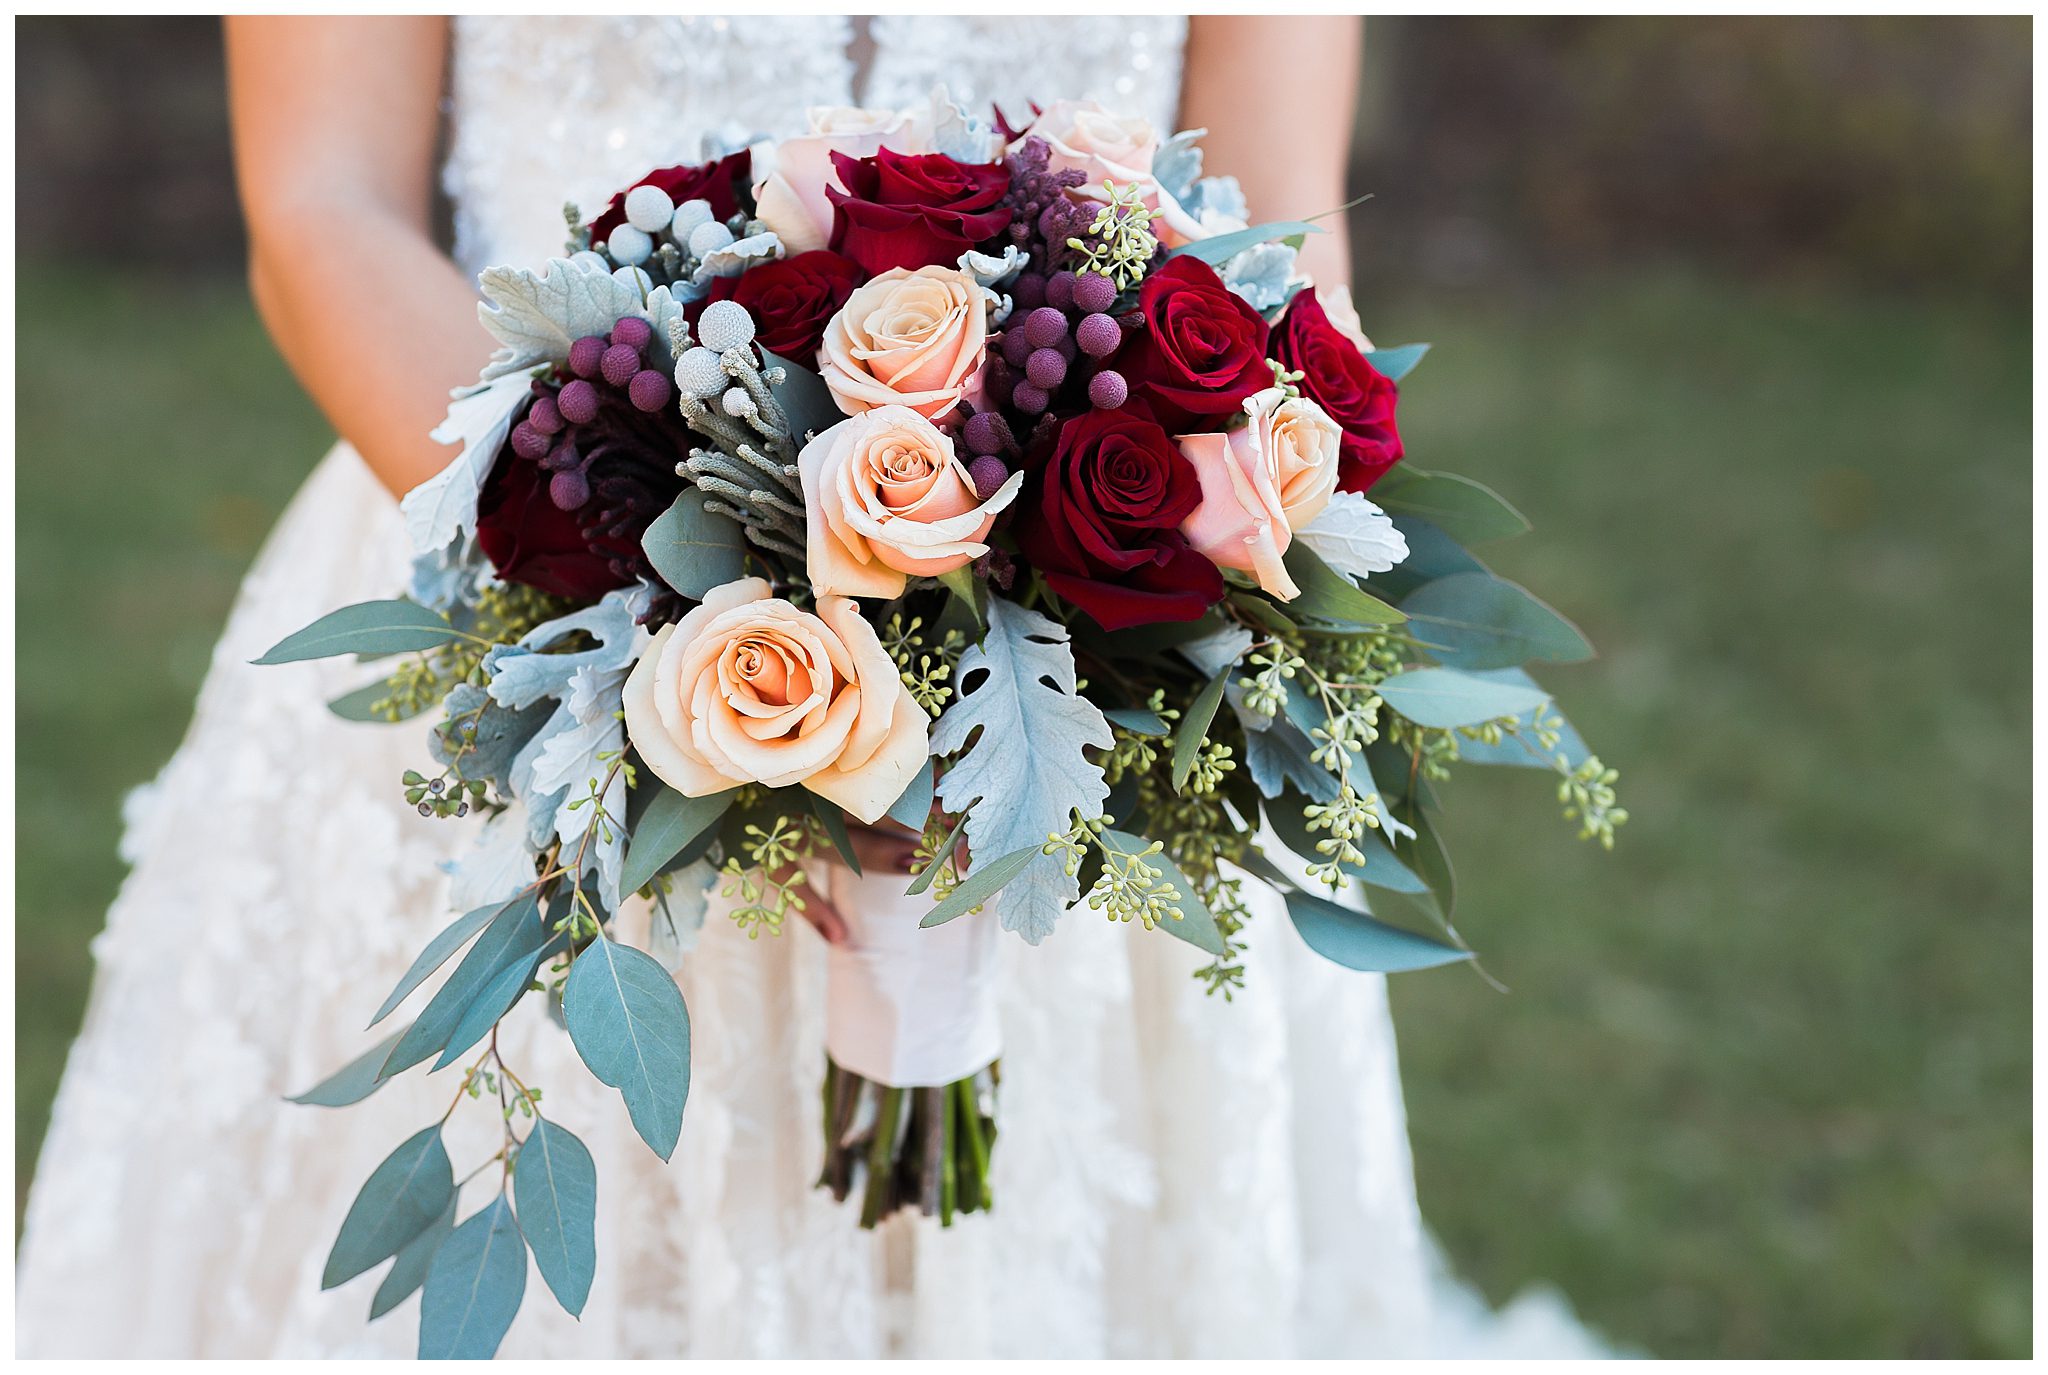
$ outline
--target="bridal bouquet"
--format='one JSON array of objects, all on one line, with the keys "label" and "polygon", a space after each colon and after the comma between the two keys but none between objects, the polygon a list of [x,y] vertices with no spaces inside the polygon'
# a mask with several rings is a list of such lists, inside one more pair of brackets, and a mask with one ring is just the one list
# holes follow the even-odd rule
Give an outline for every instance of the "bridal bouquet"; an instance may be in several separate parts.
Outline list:
[{"label": "bridal bouquet", "polygon": [[[1579,631],[1464,547],[1525,529],[1521,516],[1479,483],[1402,464],[1396,388],[1426,347],[1375,348],[1342,290],[1317,289],[1294,270],[1309,222],[1251,224],[1235,181],[1203,174],[1196,130],[1168,138],[1090,103],[1059,102],[1019,126],[972,117],[937,91],[926,111],[817,110],[800,138],[707,148],[707,162],[652,171],[585,222],[573,207],[563,258],[482,273],[482,321],[503,347],[435,435],[461,453],[403,504],[418,557],[408,597],[342,608],[278,644],[262,664],[347,654],[379,661],[379,679],[333,704],[352,720],[431,719],[426,760],[399,784],[422,816],[485,818],[450,880],[459,918],[432,939],[376,1014],[381,1022],[449,960],[456,964],[408,1024],[298,1101],[338,1107],[418,1064],[461,1067],[455,1100],[486,1099],[505,1124],[490,1200],[463,1220],[441,1123],[429,1124],[378,1166],[350,1211],[324,1271],[330,1287],[389,1261],[372,1317],[422,1287],[421,1355],[489,1355],[519,1307],[530,1255],[558,1301],[580,1313],[593,1281],[596,1182],[590,1153],[497,1050],[496,1024],[529,994],[544,1000],[655,1153],[676,1147],[689,1083],[689,1019],[674,977],[712,900],[751,936],[781,933],[823,864],[859,871],[850,826],[899,827],[921,842],[896,908],[846,911],[851,938],[830,948],[822,1186],[860,1199],[863,1226],[907,1206],[942,1220],[987,1207],[1000,1041],[990,985],[1000,931],[1037,944],[1088,911],[1199,948],[1197,977],[1226,999],[1243,981],[1248,885],[1271,885],[1306,944],[1347,968],[1397,972],[1464,959],[1434,787],[1459,762],[1552,770],[1567,817],[1605,845],[1623,820],[1612,782],[1522,665],[1587,657]],[[651,935],[629,945],[617,916],[636,897],[652,903]]]}]

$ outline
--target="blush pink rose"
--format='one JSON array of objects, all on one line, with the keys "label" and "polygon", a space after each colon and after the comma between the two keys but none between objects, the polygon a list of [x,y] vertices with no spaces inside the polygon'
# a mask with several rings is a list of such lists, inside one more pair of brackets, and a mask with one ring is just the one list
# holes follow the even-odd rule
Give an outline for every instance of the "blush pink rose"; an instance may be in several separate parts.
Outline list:
[{"label": "blush pink rose", "polygon": [[852,416],[879,406],[903,405],[936,422],[977,395],[987,347],[987,295],[968,273],[934,264],[917,270],[891,269],[856,289],[827,327],[819,355],[819,369],[841,410]]},{"label": "blush pink rose", "polygon": [[1094,200],[1107,200],[1105,180],[1115,182],[1119,188],[1136,184],[1147,207],[1161,212],[1150,227],[1168,249],[1178,247],[1209,234],[1152,176],[1152,165],[1159,146],[1158,133],[1144,118],[1115,116],[1097,102],[1064,100],[1047,107],[1021,136],[1043,137],[1053,150],[1048,166],[1055,171],[1072,168],[1082,171],[1089,180],[1077,193]]},{"label": "blush pink rose", "polygon": [[897,111],[848,107],[812,107],[808,112],[809,132],[774,145],[772,168],[754,187],[757,216],[767,228],[777,234],[790,256],[827,247],[835,211],[826,193],[828,187],[844,191],[831,158],[835,153],[856,159],[872,157],[885,146],[898,153],[915,154],[929,151],[929,135],[908,116]]},{"label": "blush pink rose", "polygon": [[754,782],[773,788],[799,784],[867,824],[884,814],[928,757],[928,717],[903,684],[896,665],[850,598],[820,596],[815,615],[773,596],[765,579],[746,578],[715,588],[680,621],[659,631],[626,682],[623,705],[628,736],[649,770],[687,796],[705,796]]},{"label": "blush pink rose", "polygon": [[1179,527],[1191,545],[1218,566],[1251,572],[1262,588],[1287,601],[1299,595],[1282,559],[1295,534],[1324,510],[1337,487],[1343,432],[1313,400],[1289,397],[1277,386],[1255,394],[1244,402],[1250,424],[1228,432],[1187,435],[1176,440],[1183,454],[1195,467],[1201,486],[1201,501]]},{"label": "blush pink rose", "polygon": [[987,501],[981,500],[950,436],[908,406],[892,405],[872,409],[833,426],[806,445],[799,458],[808,529],[807,572],[816,594],[892,598],[902,595],[909,576],[936,576],[959,568],[988,551],[981,541],[1023,485],[1023,473],[1013,473]]}]

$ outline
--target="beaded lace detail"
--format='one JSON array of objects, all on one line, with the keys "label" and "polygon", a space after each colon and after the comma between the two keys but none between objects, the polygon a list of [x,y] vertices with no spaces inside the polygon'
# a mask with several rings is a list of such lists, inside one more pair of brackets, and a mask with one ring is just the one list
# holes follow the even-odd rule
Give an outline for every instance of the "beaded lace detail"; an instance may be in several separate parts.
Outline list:
[{"label": "beaded lace detail", "polygon": [[[992,1188],[997,1210],[945,1230],[905,1215],[871,1235],[818,1190],[823,947],[800,923],[778,940],[746,941],[715,907],[680,976],[694,1025],[692,1091],[676,1160],[664,1166],[635,1137],[615,1093],[596,1083],[534,999],[506,1025],[507,1055],[598,1158],[598,1282],[580,1324],[560,1312],[536,1278],[503,1349],[511,1357],[1392,1355],[1422,1346],[1428,1286],[1383,983],[1315,958],[1270,897],[1255,904],[1246,990],[1229,1004],[1200,993],[1191,946],[1076,910],[1041,948],[1004,942],[1004,1079]],[[250,1357],[410,1354],[417,1300],[366,1328],[375,1275],[321,1294],[321,1263],[356,1188],[383,1154],[446,1107],[453,1077],[410,1074],[341,1112],[280,1103],[376,1040],[363,1018],[449,912],[437,869],[473,824],[425,822],[404,806],[397,775],[425,749],[421,730],[344,724],[321,704],[366,676],[351,662],[254,669],[246,660],[328,609],[399,588],[406,554],[396,510],[353,453],[342,447],[308,481],[246,581],[181,750],[137,805],[126,849],[134,867],[96,945],[100,973],[44,1149],[17,1272],[18,1354]],[[458,20],[448,167],[464,264],[535,259],[557,247],[564,196],[590,205],[648,167],[693,158],[707,128],[788,132],[804,106],[852,98],[844,19],[466,19]],[[1092,95],[1171,124],[1185,27],[1181,19],[933,19],[878,18],[868,100],[911,103],[941,79],[964,101]],[[489,1156],[489,1114],[456,1113],[457,1166]],[[489,1175],[467,1188],[466,1214],[495,1186]]]}]

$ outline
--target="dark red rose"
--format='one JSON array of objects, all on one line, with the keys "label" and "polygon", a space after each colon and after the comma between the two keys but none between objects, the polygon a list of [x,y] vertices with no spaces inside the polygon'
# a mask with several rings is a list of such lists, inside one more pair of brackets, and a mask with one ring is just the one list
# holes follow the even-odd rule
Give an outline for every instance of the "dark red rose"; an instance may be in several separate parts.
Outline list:
[{"label": "dark red rose", "polygon": [[1183,539],[1178,526],[1201,500],[1199,476],[1160,424],[1130,411],[1091,410],[1063,423],[1038,468],[1029,476],[1017,530],[1020,548],[1053,589],[1111,631],[1158,622],[1195,620],[1223,596],[1221,572]]},{"label": "dark red rose", "polygon": [[873,158],[856,159],[837,152],[831,156],[841,184],[825,188],[835,210],[830,245],[872,275],[898,267],[914,269],[933,264],[953,265],[962,253],[997,236],[1010,224],[1011,211],[1001,203],[1009,188],[1010,174],[1002,164],[964,164],[941,154],[905,155],[883,147]]},{"label": "dark red rose", "polygon": [[1273,384],[1273,373],[1265,360],[1269,327],[1248,303],[1227,289],[1213,269],[1193,255],[1185,254],[1169,259],[1145,279],[1138,294],[1144,327],[1131,333],[1116,361],[1135,394],[1147,398],[1165,422],[1176,427],[1237,412],[1246,397]]},{"label": "dark red rose", "polygon": [[815,370],[816,357],[826,325],[867,276],[852,261],[835,252],[820,249],[761,264],[734,278],[714,278],[707,298],[687,308],[691,323],[710,300],[732,299],[744,306],[757,325],[756,343],[786,359]]},{"label": "dark red rose", "polygon": [[1288,370],[1304,373],[1297,387],[1322,407],[1342,430],[1339,490],[1363,492],[1404,456],[1396,421],[1397,386],[1372,365],[1354,342],[1333,326],[1311,290],[1302,290],[1295,295],[1272,337],[1272,357]]},{"label": "dark red rose", "polygon": [[751,151],[744,149],[716,161],[695,165],[683,165],[655,170],[613,196],[605,211],[590,223],[593,244],[602,244],[625,219],[624,202],[626,192],[643,185],[653,185],[666,192],[676,204],[696,198],[708,201],[715,215],[723,221],[742,209],[741,197],[749,192],[751,180]]},{"label": "dark red rose", "polygon": [[508,443],[479,495],[477,529],[479,545],[503,579],[581,601],[593,601],[632,580],[619,572],[614,559],[593,548],[575,513],[559,509],[549,495],[549,476],[537,462],[519,457]]}]

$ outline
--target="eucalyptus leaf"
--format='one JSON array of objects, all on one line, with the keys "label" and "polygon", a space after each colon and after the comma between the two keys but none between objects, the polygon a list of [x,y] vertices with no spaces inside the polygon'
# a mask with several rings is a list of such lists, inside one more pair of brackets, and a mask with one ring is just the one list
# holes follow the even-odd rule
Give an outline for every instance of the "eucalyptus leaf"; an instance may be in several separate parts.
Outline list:
[{"label": "eucalyptus leaf", "polygon": [[555,914],[551,912],[549,920],[539,923],[540,945],[522,948],[521,956],[503,966],[475,995],[464,1009],[433,1069],[446,1068],[482,1040],[532,986],[541,964],[568,948],[568,936],[547,932]]},{"label": "eucalyptus leaf", "polygon": [[843,863],[857,876],[862,872],[847,826],[844,812],[838,805],[814,793],[810,797],[810,805]]},{"label": "eucalyptus leaf", "polygon": [[421,1287],[441,1244],[452,1234],[458,1199],[457,1194],[451,1193],[448,1203],[437,1220],[400,1250],[375,1293],[369,1315],[371,1321],[380,1318]]},{"label": "eucalyptus leaf", "polygon": [[347,1106],[365,1099],[385,1082],[379,1073],[391,1049],[404,1033],[401,1029],[314,1086],[287,1100],[296,1104],[327,1107]]},{"label": "eucalyptus leaf", "polygon": [[1365,357],[1380,374],[1391,381],[1399,382],[1409,373],[1429,350],[1431,346],[1426,343],[1419,343],[1367,351]]},{"label": "eucalyptus leaf", "polygon": [[483,1209],[466,1220],[441,1244],[428,1270],[423,1292],[417,1353],[420,1359],[487,1359],[495,1354],[523,1299],[527,1271],[526,1248],[509,1199],[502,1191]]},{"label": "eucalyptus leaf", "polygon": [[1234,664],[1218,672],[1197,696],[1179,723],[1174,738],[1172,757],[1171,782],[1177,793],[1183,789],[1212,723],[1234,669]]},{"label": "eucalyptus leaf", "polygon": [[1157,713],[1143,707],[1119,707],[1104,709],[1104,715],[1111,723],[1135,734],[1151,738],[1163,738],[1172,733],[1167,724]]},{"label": "eucalyptus leaf", "polygon": [[[1525,711],[1516,719],[1521,733],[1504,733],[1498,743],[1489,745],[1484,740],[1461,739],[1459,745],[1460,761],[1474,764],[1551,770],[1556,767],[1555,755],[1563,755],[1567,767],[1576,768],[1590,756],[1590,750],[1579,732],[1551,706],[1541,712],[1558,732],[1559,738],[1554,751],[1544,749],[1535,738],[1534,731],[1538,710]],[[1473,675],[1488,680],[1522,685],[1541,693],[1541,688],[1521,667],[1480,672]]]},{"label": "eucalyptus leaf", "polygon": [[516,898],[480,907],[458,918],[434,938],[420,953],[368,1024],[373,1027],[396,1009],[410,993],[471,937]]},{"label": "eucalyptus leaf", "polygon": [[1383,701],[1401,715],[1421,726],[1439,728],[1474,726],[1505,717],[1518,717],[1548,701],[1548,694],[1536,687],[1500,681],[1448,668],[1423,668],[1404,671],[1380,682],[1376,689]]},{"label": "eucalyptus leaf", "polygon": [[588,1298],[597,1262],[595,1241],[597,1182],[593,1158],[582,1142],[567,1129],[539,1116],[518,1151],[513,1182],[519,1225],[545,1282],[566,1311],[579,1318]]},{"label": "eucalyptus leaf", "polygon": [[[1145,863],[1161,870],[1165,880],[1175,887],[1181,896],[1172,903],[1182,912],[1179,919],[1168,918],[1158,924],[1160,929],[1210,954],[1220,957],[1226,954],[1227,948],[1213,915],[1192,883],[1164,851],[1145,857]],[[1124,831],[1109,829],[1102,834],[1106,847],[1125,855],[1140,855],[1149,847],[1150,841]]]},{"label": "eucalyptus leaf", "polygon": [[1304,942],[1322,956],[1351,969],[1368,972],[1394,973],[1434,967],[1470,959],[1471,953],[1429,937],[1387,924],[1306,892],[1295,890],[1283,894],[1287,910]]},{"label": "eucalyptus leaf", "polygon": [[539,892],[531,890],[500,909],[392,1051],[380,1073],[386,1079],[444,1050],[473,1002],[509,969],[523,968],[545,940],[545,930],[539,914]]},{"label": "eucalyptus leaf", "polygon": [[742,526],[731,517],[705,509],[703,495],[695,488],[686,488],[667,511],[650,523],[642,538],[642,548],[653,568],[670,587],[689,599],[701,601],[712,589],[739,579],[744,572],[745,546]]},{"label": "eucalyptus leaf", "polygon": [[968,875],[952,892],[921,919],[920,926],[927,928],[941,925],[985,904],[1041,856],[1042,846],[1025,846],[986,863],[976,863]]},{"label": "eucalyptus leaf", "polygon": [[905,896],[916,896],[928,890],[939,873],[943,857],[953,853],[967,821],[967,815],[963,814],[956,820],[944,839],[933,852],[934,858],[914,879],[906,891]]},{"label": "eucalyptus leaf", "polygon": [[271,665],[352,654],[379,655],[430,649],[465,637],[440,613],[401,598],[360,603],[338,609],[280,641],[252,664]]},{"label": "eucalyptus leaf", "polygon": [[1361,589],[1352,579],[1334,570],[1305,542],[1293,541],[1283,556],[1284,565],[1299,589],[1299,595],[1285,605],[1288,614],[1297,618],[1309,618],[1341,625],[1378,626],[1397,624],[1405,619],[1403,613]]},{"label": "eucalyptus leaf", "polygon": [[1466,669],[1512,668],[1528,661],[1573,662],[1592,657],[1592,646],[1575,626],[1520,586],[1486,572],[1467,572],[1427,582],[1404,599],[1401,609],[1410,617],[1411,633],[1428,646],[1430,654],[1445,666]]},{"label": "eucalyptus leaf", "polygon": [[783,372],[783,380],[770,383],[770,391],[791,422],[793,440],[801,447],[808,435],[824,432],[847,418],[817,370],[762,349],[764,364],[769,368],[780,366]]},{"label": "eucalyptus leaf", "polygon": [[913,831],[922,833],[929,818],[934,795],[934,766],[928,762],[914,774],[902,793],[887,811],[886,816]]},{"label": "eucalyptus leaf", "polygon": [[737,794],[731,790],[699,797],[690,797],[663,785],[634,826],[619,886],[622,895],[640,891],[691,843],[710,830],[729,809]]},{"label": "eucalyptus leaf", "polygon": [[330,711],[341,719],[359,723],[388,724],[394,719],[402,721],[417,715],[426,708],[423,704],[392,704],[396,709],[395,719],[371,710],[378,704],[390,698],[392,694],[388,680],[380,679],[334,699],[327,704]]},{"label": "eucalyptus leaf", "polygon": [[1290,784],[1307,794],[1315,801],[1325,803],[1335,800],[1341,793],[1341,784],[1331,772],[1312,758],[1315,745],[1296,725],[1284,719],[1276,719],[1268,730],[1246,732],[1246,766],[1262,794],[1268,798],[1278,796]]},{"label": "eucalyptus leaf", "polygon": [[564,1012],[571,1039],[584,1063],[601,1082],[619,1089],[637,1133],[665,1161],[676,1147],[689,1086],[690,1036],[688,1012],[674,979],[653,958],[605,937],[589,945],[573,962],[564,990]]},{"label": "eucalyptus leaf", "polygon": [[1459,573],[1486,571],[1485,565],[1431,522],[1415,516],[1394,514],[1389,517],[1407,545],[1408,555],[1392,569],[1374,576],[1375,589],[1388,597],[1401,598],[1427,582]]},{"label": "eucalyptus leaf", "polygon": [[1241,252],[1261,244],[1280,240],[1297,239],[1308,234],[1326,232],[1319,227],[1304,221],[1277,221],[1193,241],[1169,253],[1168,257],[1193,256],[1213,266],[1219,266]]},{"label": "eucalyptus leaf", "polygon": [[1470,479],[1447,473],[1427,471],[1403,464],[1390,471],[1371,489],[1374,500],[1389,514],[1415,516],[1429,521],[1455,540],[1468,545],[1518,535],[1530,529],[1527,519],[1490,488]]},{"label": "eucalyptus leaf", "polygon": [[335,1288],[390,1258],[434,1223],[454,1197],[455,1187],[451,1162],[443,1142],[439,1122],[409,1137],[376,1167],[352,1204],[323,1269],[322,1290]]},{"label": "eucalyptus leaf", "polygon": [[938,580],[967,611],[973,618],[977,631],[985,632],[988,625],[988,612],[989,592],[986,582],[975,577],[968,566],[964,565],[937,576]]}]

